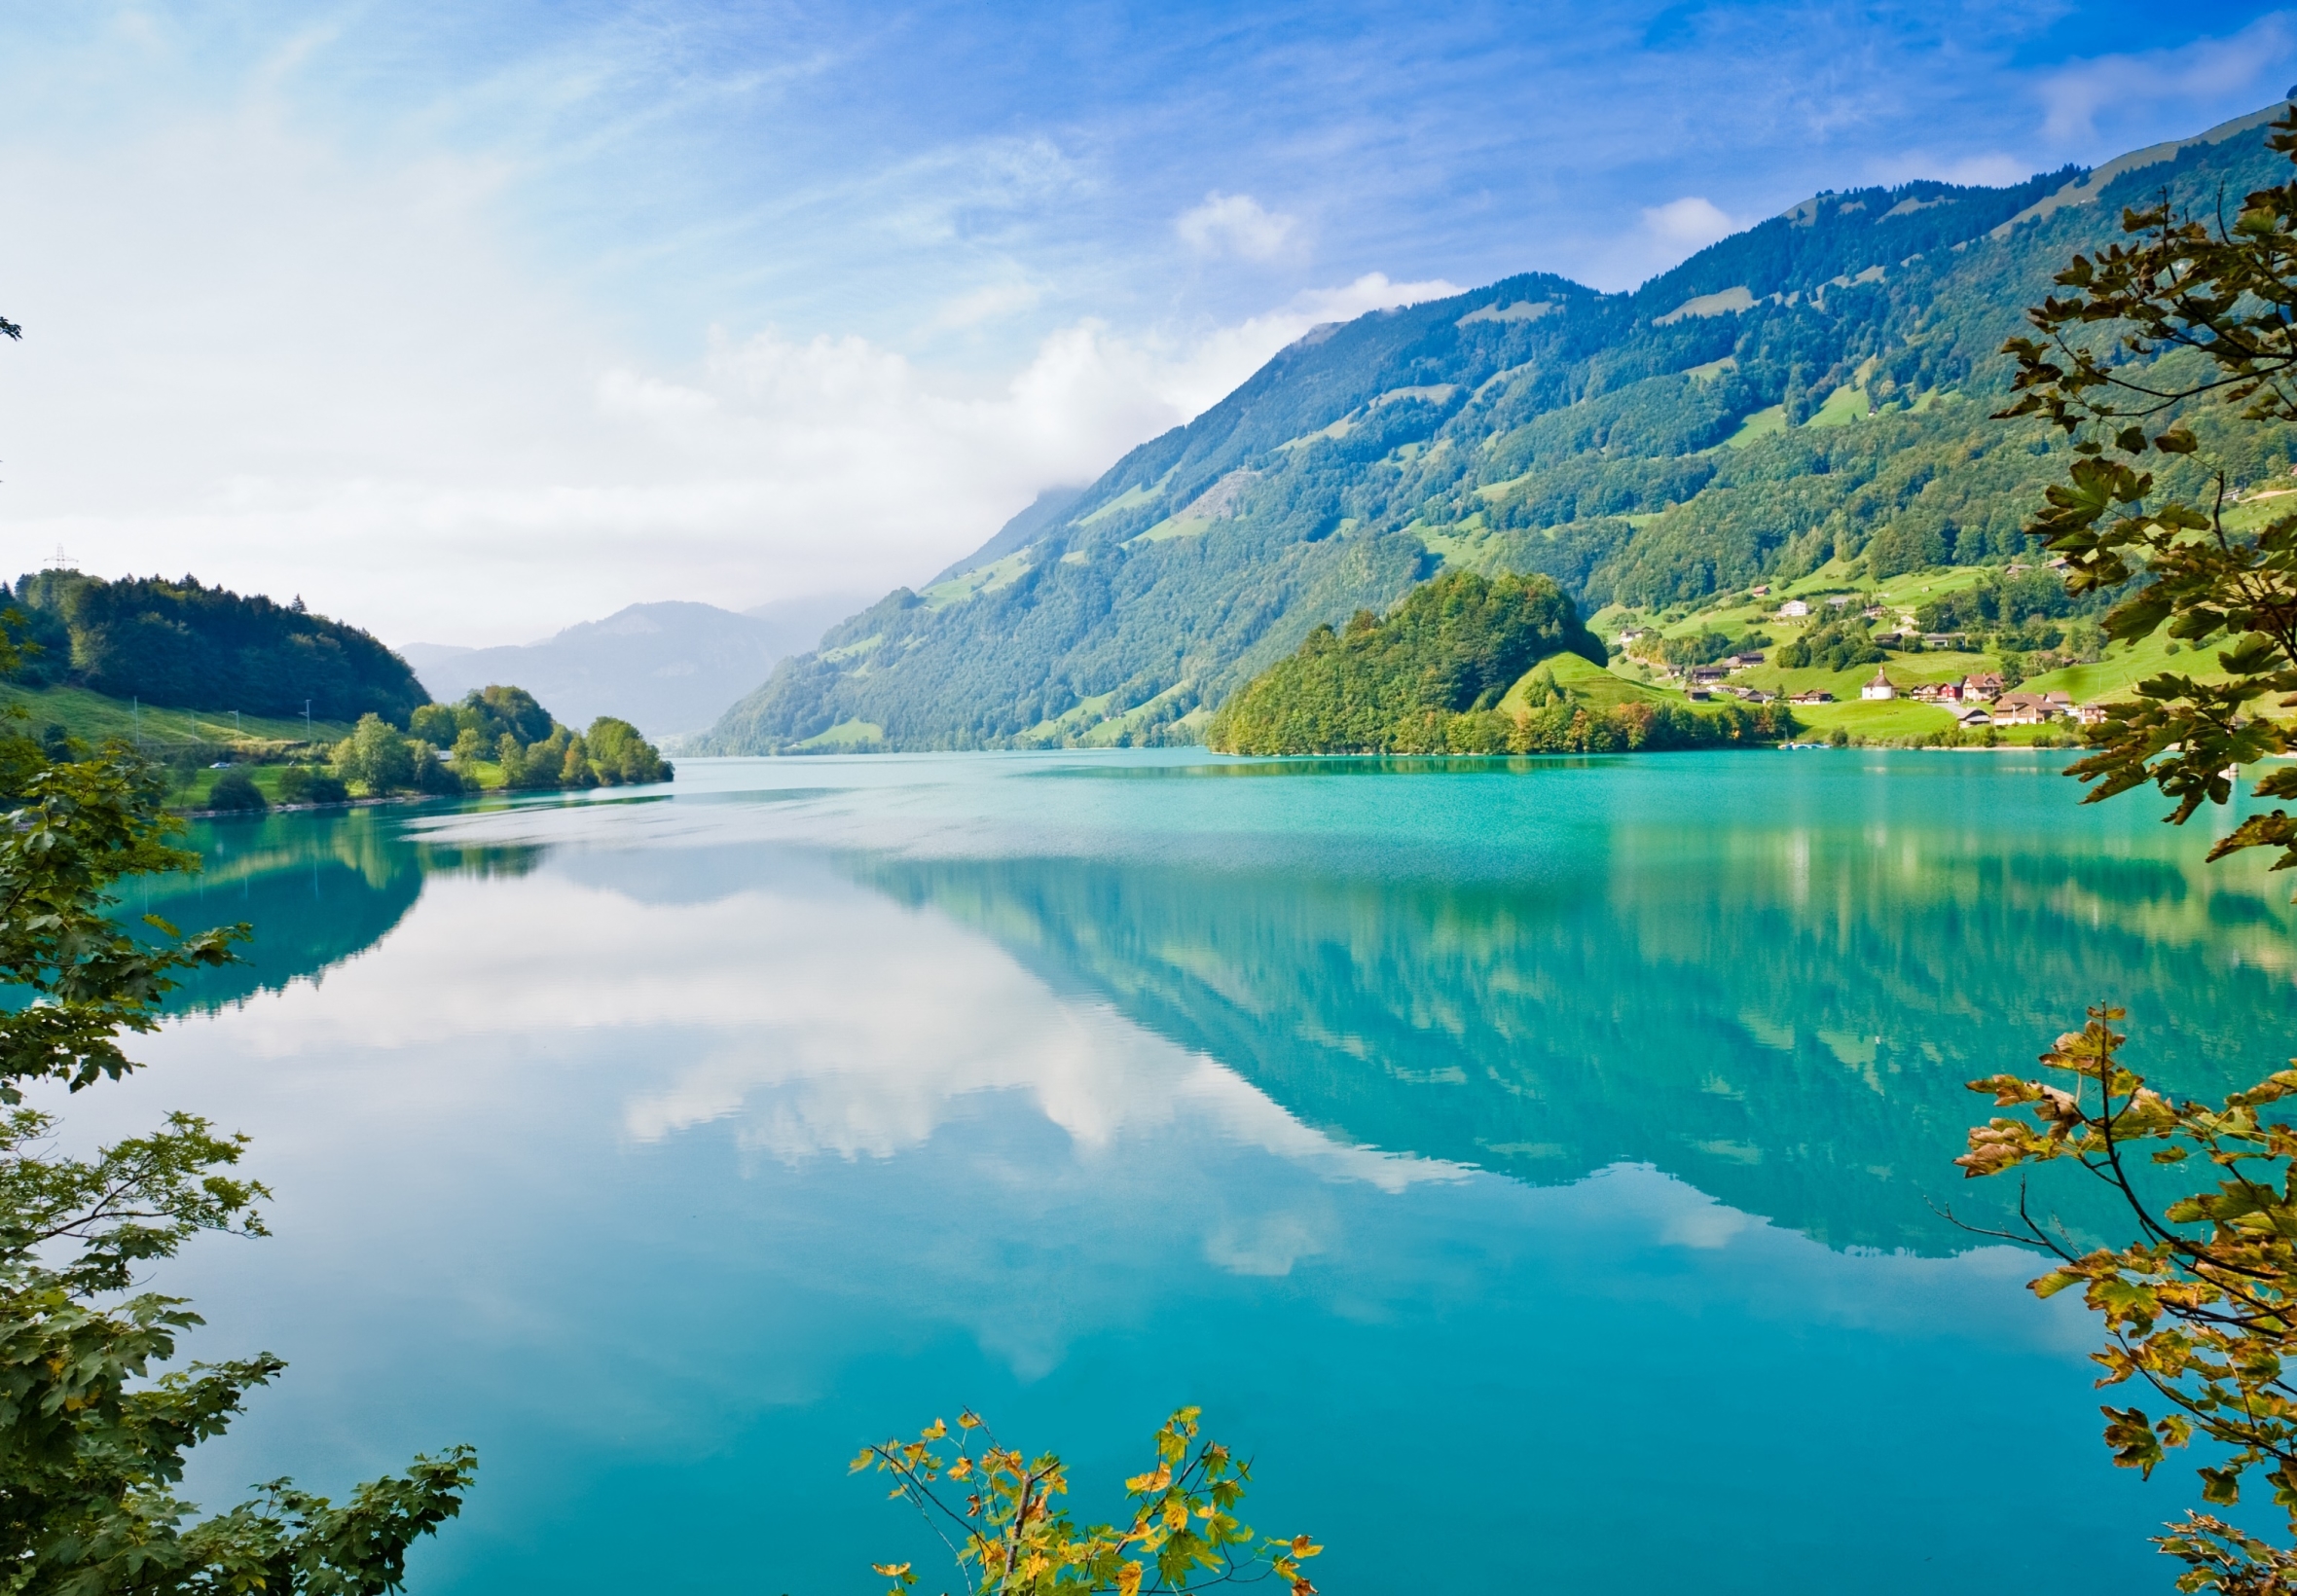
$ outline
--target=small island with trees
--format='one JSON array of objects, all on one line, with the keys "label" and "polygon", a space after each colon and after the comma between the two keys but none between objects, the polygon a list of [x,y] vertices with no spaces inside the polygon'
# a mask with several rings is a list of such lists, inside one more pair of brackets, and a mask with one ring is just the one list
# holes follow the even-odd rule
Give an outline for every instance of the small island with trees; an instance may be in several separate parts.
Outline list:
[{"label": "small island with trees", "polygon": [[1786,707],[1727,702],[1695,708],[1610,673],[1606,646],[1585,627],[1572,601],[1550,577],[1455,570],[1417,587],[1384,618],[1362,610],[1341,630],[1316,628],[1298,650],[1242,687],[1213,715],[1205,739],[1214,749],[1244,754],[1509,754],[1650,750],[1779,742],[1797,725]]}]

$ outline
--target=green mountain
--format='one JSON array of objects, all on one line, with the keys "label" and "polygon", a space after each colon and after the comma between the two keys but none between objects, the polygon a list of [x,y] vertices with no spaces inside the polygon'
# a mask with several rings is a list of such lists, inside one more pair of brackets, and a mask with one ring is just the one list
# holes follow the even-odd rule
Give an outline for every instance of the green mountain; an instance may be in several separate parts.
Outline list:
[{"label": "green mountain", "polygon": [[[2161,194],[2205,205],[2288,177],[2262,140],[2279,104],[2188,139],[1999,189],[1926,181],[1821,195],[1701,252],[1630,293],[1605,294],[1545,273],[1311,331],[1198,419],[1138,448],[1078,496],[1041,501],[922,592],[900,590],[836,627],[724,715],[700,751],[736,753],[857,746],[920,748],[1192,741],[1227,694],[1360,608],[1385,613],[1411,588],[1445,567],[1550,574],[1588,612],[1615,602],[1646,609],[1802,576],[1839,560],[1876,579],[1945,563],[2004,562],[2024,547],[2021,520],[2064,459],[2041,429],[1989,421],[2010,376],[1998,349],[2069,255],[2116,236],[2122,208]],[[2271,435],[2226,462],[2243,483],[2287,469],[2292,440]]]}]

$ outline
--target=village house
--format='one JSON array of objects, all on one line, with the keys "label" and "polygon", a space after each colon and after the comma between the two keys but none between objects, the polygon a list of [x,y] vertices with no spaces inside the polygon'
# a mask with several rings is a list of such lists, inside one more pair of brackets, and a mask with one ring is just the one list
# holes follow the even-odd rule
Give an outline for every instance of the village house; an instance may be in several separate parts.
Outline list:
[{"label": "village house", "polygon": [[2085,726],[2093,726],[2104,724],[2106,717],[2105,706],[2097,704],[2084,704],[2075,708],[2073,714],[2078,724]]},{"label": "village house", "polygon": [[1897,695],[1895,687],[1888,679],[1883,670],[1878,667],[1876,676],[1861,687],[1861,699],[1868,701],[1883,701],[1896,699]]},{"label": "village house", "polygon": [[1909,696],[1916,702],[1935,704],[1951,705],[1959,703],[1961,695],[1958,683],[1952,682],[1921,683],[1913,688]]},{"label": "village house", "polygon": [[1924,646],[1931,649],[1956,648],[1964,641],[1963,636],[1957,634],[1932,633],[1923,635],[1922,639]]},{"label": "village house", "polygon": [[1817,705],[1835,702],[1834,694],[1824,688],[1814,688],[1793,695],[1790,702],[1797,705]]},{"label": "village house", "polygon": [[1797,598],[1790,598],[1781,603],[1776,612],[1781,619],[1790,619],[1807,617],[1810,612],[1808,604],[1804,600]]},{"label": "village house", "polygon": [[1987,709],[1982,705],[1970,704],[1959,707],[1955,711],[1954,717],[1959,725],[1966,727],[1987,725],[1991,723],[1991,717]]},{"label": "village house", "polygon": [[1991,712],[1993,723],[2004,725],[2036,725],[2053,718],[2056,711],[2043,695],[2024,692],[2010,692],[2002,695],[1994,702]]},{"label": "village house", "polygon": [[1617,635],[1616,641],[1619,646],[1623,648],[1652,635],[1647,629],[1630,628],[1622,631]]},{"label": "village house", "polygon": [[1762,665],[1766,657],[1762,650],[1732,655],[1727,663],[1733,669],[1743,669]]},{"label": "village house", "polygon": [[1759,598],[1768,597],[1772,590],[1768,584],[1755,586],[1749,590],[1751,597]]},{"label": "village house", "polygon": [[1693,668],[1688,674],[1694,683],[1708,684],[1721,681],[1729,672],[1729,667],[1722,665],[1707,665]]},{"label": "village house", "polygon": [[1965,677],[1962,683],[1962,696],[1965,700],[1976,699],[1990,700],[2000,696],[2005,688],[2002,678],[1997,672],[1981,672]]}]

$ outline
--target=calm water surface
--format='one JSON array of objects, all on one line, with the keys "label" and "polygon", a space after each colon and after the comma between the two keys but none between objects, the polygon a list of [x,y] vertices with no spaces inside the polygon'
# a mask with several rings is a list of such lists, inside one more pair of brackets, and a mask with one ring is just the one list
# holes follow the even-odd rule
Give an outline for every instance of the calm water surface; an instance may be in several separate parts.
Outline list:
[{"label": "calm water surface", "polygon": [[[201,1243],[164,1283],[201,1300],[206,1355],[271,1348],[293,1363],[190,1482],[212,1505],[282,1471],[331,1490],[455,1439],[480,1446],[483,1479],[462,1520],[418,1555],[420,1593],[874,1591],[866,1562],[932,1553],[904,1512],[843,1471],[858,1441],[976,1405],[1011,1439],[1070,1454],[1090,1514],[1166,1410],[1186,1400],[1259,1466],[1253,1521],[1323,1538],[1325,1590],[1906,1591],[2167,1588],[2143,1535],[2190,1498],[2181,1470],[2145,1485],[2104,1464],[2078,1304],[2031,1300],[2024,1255],[1977,1244],[1937,1211],[1991,1218],[2010,1190],[1955,1179],[1969,1076],[2023,1065],[2093,999],[2127,1000],[2147,1068],[2183,1090],[2220,1090],[2289,1053],[2292,913],[2260,868],[2201,865],[2210,834],[2163,828],[2142,797],[2086,810],[2044,757],[1819,752],[1438,767],[1222,763],[1192,753],[683,762],[675,789],[477,812],[403,810],[203,825],[204,882],[147,901],[181,924],[254,921],[254,961],[191,993],[135,1082],[71,1104],[76,1130],[111,1133],[182,1106],[254,1135],[275,1237]],[[2096,1216],[2057,1187],[2045,1195],[2080,1230]]]}]

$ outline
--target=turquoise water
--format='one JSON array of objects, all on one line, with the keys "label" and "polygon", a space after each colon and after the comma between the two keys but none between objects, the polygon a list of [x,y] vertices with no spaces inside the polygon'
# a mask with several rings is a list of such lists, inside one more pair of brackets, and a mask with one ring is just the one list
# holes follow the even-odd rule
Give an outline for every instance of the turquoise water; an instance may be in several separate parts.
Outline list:
[{"label": "turquoise water", "polygon": [[[248,1132],[276,1199],[268,1242],[203,1242],[162,1283],[201,1300],[206,1354],[271,1348],[293,1363],[190,1482],[210,1503],[283,1471],[329,1490],[456,1439],[481,1447],[483,1479],[464,1517],[417,1558],[419,1592],[874,1591],[868,1561],[931,1556],[917,1525],[843,1469],[858,1442],[975,1405],[1013,1441],[1069,1455],[1089,1514],[1170,1406],[1201,1402],[1213,1431],[1258,1459],[1253,1521],[1323,1539],[1326,1591],[2166,1589],[2143,1536],[2192,1499],[2181,1469],[2143,1484],[2104,1462],[2078,1304],[2031,1300],[2024,1255],[1977,1242],[1938,1211],[1992,1218],[2011,1190],[1955,1179],[1961,1130],[1987,1110],[1960,1082],[2024,1062],[2099,997],[2129,1002],[2143,1066],[2183,1090],[2219,1089],[2286,1056],[2293,925],[2285,888],[2249,863],[2204,867],[2208,833],[2162,827],[2142,797],[2086,810],[2043,756],[1838,752],[1468,765],[1226,764],[1192,753],[684,762],[675,790],[478,812],[370,812],[201,826],[207,878],[148,904],[185,925],[251,919],[255,961],[191,993],[134,1082],[73,1103],[77,1130],[112,1132],[181,1106]],[[2055,1187],[2039,1195],[2086,1233],[2101,1216]]]}]

